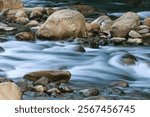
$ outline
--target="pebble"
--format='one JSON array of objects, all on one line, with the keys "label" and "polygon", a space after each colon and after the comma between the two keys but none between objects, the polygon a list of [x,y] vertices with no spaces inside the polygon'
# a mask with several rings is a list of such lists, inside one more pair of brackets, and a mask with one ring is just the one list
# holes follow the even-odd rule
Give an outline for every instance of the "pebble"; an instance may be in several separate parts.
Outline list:
[{"label": "pebble", "polygon": [[143,43],[143,40],[140,38],[133,38],[135,39],[129,38],[127,42],[128,43],[132,45],[139,45]]},{"label": "pebble", "polygon": [[139,34],[142,34],[140,35],[144,34],[149,33],[149,29],[141,29],[143,30],[139,30]]},{"label": "pebble", "polygon": [[44,92],[46,89],[41,85],[36,85],[34,88],[35,92]]},{"label": "pebble", "polygon": [[142,38],[142,36],[140,34],[133,30],[132,29],[129,33],[129,36],[132,38]]},{"label": "pebble", "polygon": [[90,89],[85,89],[78,91],[78,95],[79,94],[82,96],[88,97],[91,96],[96,96],[100,94],[98,93],[100,93],[98,89],[94,88]]}]

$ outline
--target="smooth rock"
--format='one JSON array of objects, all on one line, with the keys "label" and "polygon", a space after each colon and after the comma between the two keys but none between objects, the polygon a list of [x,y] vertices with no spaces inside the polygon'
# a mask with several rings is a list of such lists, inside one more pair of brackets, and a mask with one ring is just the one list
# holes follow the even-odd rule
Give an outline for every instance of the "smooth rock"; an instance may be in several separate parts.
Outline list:
[{"label": "smooth rock", "polygon": [[19,11],[15,14],[15,18],[21,18],[22,17],[27,18],[28,17],[24,11],[21,10]]},{"label": "smooth rock", "polygon": [[143,39],[147,39],[150,38],[150,33],[147,33],[142,35]]},{"label": "smooth rock", "polygon": [[20,80],[14,83],[19,87],[20,87],[21,91],[24,92],[28,91],[28,83],[27,82],[23,80]]},{"label": "smooth rock", "polygon": [[126,81],[120,80],[122,81],[117,81],[112,83],[111,86],[114,86],[117,87],[115,86],[120,87],[129,87],[129,83]]},{"label": "smooth rock", "polygon": [[85,89],[78,91],[78,95],[79,94],[86,97],[92,96],[96,96],[100,94],[98,93],[100,93],[98,89],[94,88],[90,89]]},{"label": "smooth rock", "polygon": [[127,42],[128,43],[134,45],[139,45],[143,43],[143,40],[140,38],[133,38],[135,39],[129,38]]},{"label": "smooth rock", "polygon": [[86,23],[86,31],[94,31],[95,30],[99,31],[100,29],[100,25],[97,23],[93,23],[95,22],[91,23]]},{"label": "smooth rock", "polygon": [[33,20],[29,22],[26,26],[33,27],[38,25],[38,22],[35,20]]},{"label": "smooth rock", "polygon": [[4,77],[0,77],[0,83],[7,82],[14,82],[12,80]]},{"label": "smooth rock", "polygon": [[139,17],[136,13],[132,12],[128,12],[126,13],[122,16],[116,20],[112,26],[111,33],[113,37],[127,37],[128,33],[132,30],[136,30],[134,31],[138,30],[138,27],[140,23],[140,21]]},{"label": "smooth rock", "polygon": [[105,15],[103,16],[101,16],[93,21],[91,24],[94,23],[98,23],[100,26],[100,28],[102,32],[109,31],[111,30],[111,25],[112,27],[113,22],[110,17],[109,17]]},{"label": "smooth rock", "polygon": [[129,36],[132,38],[142,38],[142,36],[137,32],[133,30],[132,29],[129,33]]},{"label": "smooth rock", "polygon": [[45,90],[45,88],[41,85],[36,85],[34,88],[35,92],[44,92]]},{"label": "smooth rock", "polygon": [[139,30],[139,34],[142,34],[140,35],[150,33],[150,30],[148,29],[141,29],[143,30]]},{"label": "smooth rock", "polygon": [[40,78],[45,76],[46,77],[49,79],[49,83],[52,82],[60,82],[61,83],[68,82],[71,77],[71,73],[68,71],[35,71],[37,72],[32,72],[25,75],[24,76],[23,78],[30,81],[34,81],[34,82],[40,79]]},{"label": "smooth rock", "polygon": [[113,43],[118,44],[126,41],[126,39],[124,38],[118,37],[114,37],[110,39],[110,42]]},{"label": "smooth rock", "polygon": [[146,25],[141,25],[137,28],[139,28],[139,30],[146,29],[150,29],[150,27]]},{"label": "smooth rock", "polygon": [[30,19],[33,19],[42,17],[42,12],[38,10],[36,10],[32,11],[32,13],[30,15]]},{"label": "smooth rock", "polygon": [[31,32],[22,32],[15,35],[15,36],[17,40],[22,41],[34,41],[35,39],[35,37],[33,33]]},{"label": "smooth rock", "polygon": [[150,17],[146,17],[148,18],[145,18],[143,24],[149,26],[150,28]]},{"label": "smooth rock", "polygon": [[22,93],[20,88],[15,84],[11,82],[3,82],[5,83],[0,83],[0,100],[21,100],[22,98]]},{"label": "smooth rock", "polygon": [[34,85],[40,85],[44,86],[48,84],[49,80],[47,77],[41,77],[40,79],[34,82]]},{"label": "smooth rock", "polygon": [[25,25],[29,23],[29,19],[28,18],[20,17],[22,18],[18,18],[15,20],[16,22],[17,23]]},{"label": "smooth rock", "polygon": [[103,90],[105,94],[106,93],[108,95],[118,95],[123,96],[127,94],[121,89],[119,88],[108,88],[110,87],[107,88]]},{"label": "smooth rock", "polygon": [[77,52],[82,52],[82,53],[86,52],[86,51],[83,46],[79,45],[70,45],[65,47],[62,49],[69,50]]},{"label": "smooth rock", "polygon": [[130,54],[126,54],[122,56],[122,60],[123,64],[130,65],[134,65],[135,64],[137,60],[136,57]]},{"label": "smooth rock", "polygon": [[48,15],[50,15],[56,11],[57,10],[49,7],[44,9],[46,10],[46,13]]},{"label": "smooth rock", "polygon": [[93,97],[84,98],[84,100],[105,100],[107,99],[103,96],[91,96]]},{"label": "smooth rock", "polygon": [[55,93],[60,94],[61,94],[61,91],[60,90],[56,88],[52,88],[52,89],[47,90],[47,93],[50,95],[55,92]]},{"label": "smooth rock", "polygon": [[3,0],[3,9],[9,8],[10,9],[18,9],[23,8],[23,4],[21,0]]},{"label": "smooth rock", "polygon": [[5,24],[0,22],[0,31],[12,31],[16,30],[16,27],[9,27],[9,26]]},{"label": "smooth rock", "polygon": [[84,37],[85,35],[86,26],[85,25],[85,18],[80,12],[73,10],[66,9],[64,10],[57,11],[50,15],[49,17],[46,21],[40,28],[37,32],[36,34],[38,38],[43,39],[54,39],[58,40],[72,38],[80,37]]}]

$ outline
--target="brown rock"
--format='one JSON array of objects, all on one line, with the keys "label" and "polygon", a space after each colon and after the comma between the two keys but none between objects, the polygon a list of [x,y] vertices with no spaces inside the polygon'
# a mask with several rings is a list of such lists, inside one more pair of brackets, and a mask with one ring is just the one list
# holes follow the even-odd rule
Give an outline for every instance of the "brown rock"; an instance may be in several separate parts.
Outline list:
[{"label": "brown rock", "polygon": [[52,82],[62,82],[60,83],[64,82],[62,83],[67,82],[68,82],[71,77],[71,73],[68,71],[35,71],[37,72],[32,72],[25,75],[24,76],[23,78],[30,81],[34,81],[34,82],[40,79],[40,78],[45,76],[46,77],[49,79],[49,83]]},{"label": "brown rock", "polygon": [[118,82],[114,82],[110,85],[112,86],[123,87],[129,87],[129,83],[126,81],[116,81]]},{"label": "brown rock", "polygon": [[34,82],[34,85],[42,85],[43,86],[48,84],[49,80],[47,77],[41,77],[40,79]]},{"label": "brown rock", "polygon": [[46,90],[42,85],[38,85],[34,87],[35,92],[44,92]]},{"label": "brown rock", "polygon": [[29,19],[28,18],[20,17],[22,18],[18,18],[14,21],[16,21],[16,23],[27,25],[25,24],[29,23]]},{"label": "brown rock", "polygon": [[141,25],[137,28],[139,28],[139,30],[146,29],[150,29],[150,27],[146,25]]},{"label": "brown rock", "polygon": [[84,96],[87,97],[91,96],[95,96],[99,95],[99,90],[94,88],[90,89],[85,89],[81,90],[78,92],[79,94]]},{"label": "brown rock", "polygon": [[23,8],[23,4],[21,0],[3,0],[3,4],[0,6],[3,6],[3,9],[7,8],[12,9],[18,9]]},{"label": "brown rock", "polygon": [[36,10],[32,11],[32,13],[30,15],[30,19],[39,18],[37,17],[42,17],[42,12],[37,10]]},{"label": "brown rock", "polygon": [[140,38],[133,38],[135,39],[129,38],[127,42],[130,44],[135,45],[139,45],[143,43],[143,40]]},{"label": "brown rock", "polygon": [[149,26],[150,28],[150,17],[146,17],[148,18],[145,18],[143,24]]},{"label": "brown rock", "polygon": [[57,10],[49,7],[44,10],[46,10],[46,14],[49,15],[50,15],[56,11]]},{"label": "brown rock", "polygon": [[71,38],[81,37],[85,36],[85,28],[86,30],[85,23],[85,18],[82,14],[77,11],[73,10],[66,9],[64,10],[57,11],[50,15],[49,17],[46,21],[40,28],[37,32],[36,34],[38,38],[43,39],[56,39],[58,40]]},{"label": "brown rock", "polygon": [[149,29],[141,29],[143,30],[139,30],[139,34],[142,34],[140,35],[145,34],[150,32]]},{"label": "brown rock", "polygon": [[122,16],[116,20],[112,26],[111,33],[113,37],[126,37],[131,30],[138,30],[138,27],[140,23],[140,21],[139,17],[136,13],[132,12],[128,12],[126,13]]},{"label": "brown rock", "polygon": [[150,38],[150,33],[147,33],[142,35],[143,39],[147,39]]},{"label": "brown rock", "polygon": [[114,37],[110,39],[110,43],[111,42],[118,44],[126,41],[126,39],[124,38],[118,37]]},{"label": "brown rock", "polygon": [[15,14],[15,18],[21,18],[22,17],[27,18],[27,16],[25,12],[21,10],[19,11]]},{"label": "brown rock", "polygon": [[34,41],[35,39],[35,37],[33,33],[31,32],[22,32],[15,35],[15,36],[17,40],[22,41]]},{"label": "brown rock", "polygon": [[4,8],[4,4],[2,0],[0,0],[0,11]]},{"label": "brown rock", "polygon": [[15,84],[11,82],[3,82],[5,83],[0,83],[0,100],[21,100],[22,96],[22,93],[20,88]]},{"label": "brown rock", "polygon": [[130,54],[126,54],[122,56],[122,60],[123,64],[130,65],[134,65],[135,64],[137,60],[136,57]]},{"label": "brown rock", "polygon": [[39,25],[37,24],[39,23],[35,20],[33,20],[29,22],[26,26],[30,26],[31,27]]},{"label": "brown rock", "polygon": [[109,17],[105,15],[103,16],[101,16],[92,22],[93,23],[98,23],[100,26],[100,28],[102,32],[106,31],[110,31],[111,29],[111,25],[112,27],[113,22],[110,17]]},{"label": "brown rock", "polygon": [[132,29],[129,33],[129,36],[132,38],[142,38],[142,36],[140,34],[133,30]]}]

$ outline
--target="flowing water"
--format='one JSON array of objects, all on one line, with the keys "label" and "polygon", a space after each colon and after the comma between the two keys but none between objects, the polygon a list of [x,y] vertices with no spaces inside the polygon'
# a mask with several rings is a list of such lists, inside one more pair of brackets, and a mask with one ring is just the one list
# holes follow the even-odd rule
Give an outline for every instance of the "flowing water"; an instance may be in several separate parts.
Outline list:
[{"label": "flowing water", "polygon": [[[130,87],[123,90],[127,93],[127,97],[119,97],[119,99],[150,99],[150,46],[144,47],[124,47],[104,46],[97,49],[87,48],[85,53],[76,52],[72,50],[72,47],[76,45],[76,43],[59,41],[44,41],[28,42],[16,41],[14,36],[4,36],[8,41],[1,43],[0,42],[0,46],[6,50],[0,53],[0,76],[6,76],[14,80],[22,78],[23,75],[29,72],[40,70],[49,70],[47,69],[54,70],[68,70],[72,73],[72,77],[68,85],[69,85],[77,89],[96,87],[100,88],[104,87],[114,81],[125,80],[129,82]],[[38,6],[51,6],[55,6],[59,7],[60,6],[71,4],[72,3],[64,0],[48,0],[50,1],[43,0],[39,1],[33,0],[29,3],[28,0],[24,0],[25,6],[31,6],[29,7]],[[129,53],[133,55],[137,58],[136,64],[128,66],[121,63],[121,56]],[[145,14],[144,10],[139,10],[142,11],[141,16],[145,17],[150,14]],[[121,10],[118,12],[110,12],[111,16],[113,13],[113,15],[121,12]],[[116,3],[118,7],[119,3]],[[146,12],[150,12],[150,11],[146,11]]]}]

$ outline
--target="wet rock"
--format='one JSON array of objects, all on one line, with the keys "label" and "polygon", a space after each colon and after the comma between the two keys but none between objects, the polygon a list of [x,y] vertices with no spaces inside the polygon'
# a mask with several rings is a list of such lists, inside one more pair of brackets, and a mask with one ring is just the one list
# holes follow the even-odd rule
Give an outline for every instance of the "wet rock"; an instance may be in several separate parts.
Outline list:
[{"label": "wet rock", "polygon": [[64,49],[73,51],[78,52],[82,52],[82,53],[86,52],[86,51],[83,46],[79,45],[69,45],[71,46],[64,47]]},{"label": "wet rock", "polygon": [[150,38],[150,33],[146,33],[148,34],[144,34],[142,35],[143,39],[147,39]]},{"label": "wet rock", "polygon": [[31,30],[31,32],[35,33],[39,30],[40,26],[35,26],[37,27],[32,27]]},{"label": "wet rock", "polygon": [[6,24],[0,22],[0,31],[12,31],[16,30],[16,27],[10,27]]},{"label": "wet rock", "polygon": [[78,91],[78,95],[79,94],[86,97],[92,96],[96,96],[99,95],[99,90],[94,88],[90,89],[85,89]]},{"label": "wet rock", "polygon": [[38,24],[39,23],[35,20],[33,20],[29,22],[26,26],[33,27],[33,26],[37,26]]},{"label": "wet rock", "polygon": [[103,16],[101,16],[92,22],[93,23],[98,23],[100,26],[100,28],[102,32],[109,31],[111,30],[111,25],[112,27],[113,22],[110,17],[109,17],[105,15]]},{"label": "wet rock", "polygon": [[149,26],[150,28],[150,17],[146,17],[148,18],[145,18],[143,24]]},{"label": "wet rock", "polygon": [[61,94],[61,91],[57,88],[54,88],[47,90],[47,93],[50,95],[55,92],[55,93],[60,94]]},{"label": "wet rock", "polygon": [[133,38],[135,39],[129,38],[127,42],[128,43],[132,45],[141,45],[143,42],[144,41],[140,38]]},{"label": "wet rock", "polygon": [[108,88],[104,89],[104,91],[105,94],[114,95],[118,95],[122,96],[126,95],[124,91],[119,88]]},{"label": "wet rock", "polygon": [[119,87],[129,87],[129,83],[126,81],[122,81],[124,80],[120,81],[114,82],[110,85],[112,86]]},{"label": "wet rock", "polygon": [[142,38],[142,36],[140,34],[133,30],[132,29],[129,33],[129,36],[132,38]]},{"label": "wet rock", "polygon": [[28,91],[28,83],[27,82],[23,80],[20,80],[14,83],[19,87],[20,87],[21,91],[24,92]]},{"label": "wet rock", "polygon": [[37,85],[34,87],[34,91],[37,92],[44,92],[46,90],[45,87],[44,87],[41,85]]},{"label": "wet rock", "polygon": [[29,23],[29,19],[28,18],[20,17],[22,18],[18,18],[15,20],[16,22],[17,23],[25,25]]},{"label": "wet rock", "polygon": [[42,77],[47,77],[49,79],[49,83],[52,82],[60,82],[61,83],[68,82],[71,77],[71,73],[68,71],[35,71],[37,72],[32,72],[25,75],[24,76],[23,78],[30,81],[34,81],[34,82],[38,80]]},{"label": "wet rock", "polygon": [[139,17],[136,13],[132,12],[128,12],[126,13],[122,16],[116,20],[112,26],[111,33],[113,37],[127,37],[128,33],[132,30],[136,30],[134,31],[138,30],[138,27],[140,23],[140,21]]},{"label": "wet rock", "polygon": [[139,28],[139,30],[146,29],[150,29],[150,27],[146,25],[141,25],[137,28]]},{"label": "wet rock", "polygon": [[15,36],[17,40],[22,41],[34,41],[35,39],[35,37],[33,33],[31,32],[22,32],[15,35]]},{"label": "wet rock", "polygon": [[145,34],[150,32],[149,29],[141,29],[143,30],[139,30],[139,34],[142,34],[140,35]]},{"label": "wet rock", "polygon": [[46,13],[48,16],[55,12],[57,10],[49,7],[44,9],[46,10]]},{"label": "wet rock", "polygon": [[19,11],[15,14],[15,18],[21,18],[22,17],[27,18],[27,16],[25,12],[21,10]]},{"label": "wet rock", "polygon": [[59,86],[60,91],[63,93],[73,93],[73,89],[71,87],[65,86]]},{"label": "wet rock", "polygon": [[0,52],[4,52],[5,51],[4,48],[0,47]]},{"label": "wet rock", "polygon": [[47,89],[58,88],[59,88],[60,84],[61,83],[50,83],[45,86]]},{"label": "wet rock", "polygon": [[42,17],[42,12],[39,10],[35,10],[31,12],[33,13],[30,14],[30,19],[33,19]]},{"label": "wet rock", "polygon": [[14,82],[12,80],[4,77],[0,77],[0,83],[7,82]]},{"label": "wet rock", "polygon": [[4,4],[2,0],[0,2],[0,11],[4,8]]},{"label": "wet rock", "polygon": [[3,82],[5,83],[0,83],[0,100],[21,100],[22,96],[22,93],[20,88],[15,84],[11,82]]},{"label": "wet rock", "polygon": [[120,44],[126,41],[126,39],[124,38],[118,37],[114,37],[110,39],[110,42],[116,44]]},{"label": "wet rock", "polygon": [[40,85],[44,86],[48,84],[49,80],[47,77],[41,77],[40,79],[34,82],[34,85]]},{"label": "wet rock", "polygon": [[86,30],[85,23],[85,18],[82,14],[77,11],[73,10],[66,9],[64,10],[57,11],[50,15],[49,17],[46,21],[40,28],[37,32],[36,34],[38,38],[43,39],[54,39],[58,40],[72,38],[81,37],[85,36],[85,28]]},{"label": "wet rock", "polygon": [[130,54],[126,54],[122,56],[122,60],[123,64],[130,65],[134,65],[135,64],[137,60],[136,57]]},{"label": "wet rock", "polygon": [[23,4],[21,0],[3,0],[3,9],[9,8],[10,9],[18,9],[23,8]]},{"label": "wet rock", "polygon": [[84,100],[106,100],[106,98],[102,96],[91,96],[93,97],[84,98]]}]

